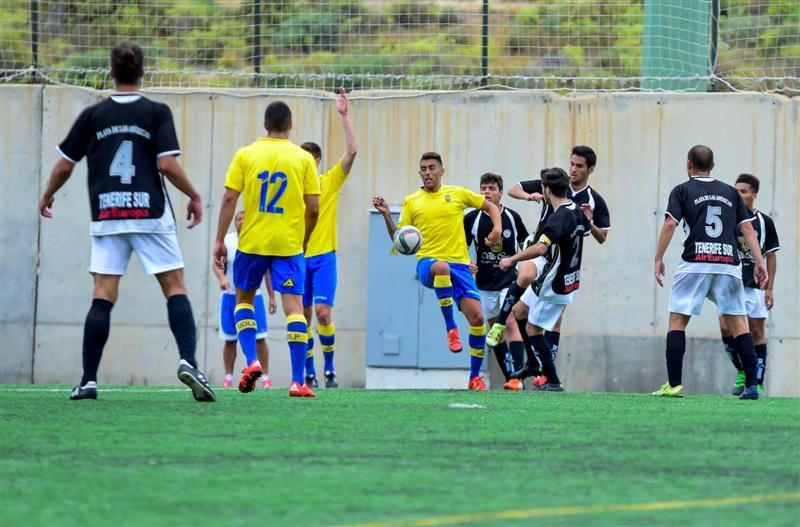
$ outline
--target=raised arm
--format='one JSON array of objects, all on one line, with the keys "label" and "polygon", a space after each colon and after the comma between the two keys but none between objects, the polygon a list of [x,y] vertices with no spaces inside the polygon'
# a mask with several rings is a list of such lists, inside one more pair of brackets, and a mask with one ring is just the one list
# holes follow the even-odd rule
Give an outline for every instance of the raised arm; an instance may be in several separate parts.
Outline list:
[{"label": "raised arm", "polygon": [[341,87],[339,93],[339,97],[336,102],[337,112],[341,115],[343,128],[345,137],[346,149],[340,160],[340,164],[345,175],[349,174],[358,151],[358,147],[354,130],[349,116],[348,107],[348,101],[345,90]]},{"label": "raised arm", "polygon": [[493,203],[487,199],[483,203],[481,209],[489,215],[493,225],[492,231],[490,233],[487,237],[486,242],[490,247],[495,246],[501,243],[502,221],[499,208]]},{"label": "raised arm", "polygon": [[383,216],[389,237],[393,240],[395,233],[397,230],[397,226],[392,219],[388,204],[382,196],[375,196],[372,201],[373,205]]},{"label": "raised arm", "polygon": [[530,201],[541,202],[542,198],[542,194],[537,192],[531,193],[526,192],[523,188],[521,183],[517,183],[510,188],[507,193],[511,197],[517,199],[526,201]]},{"label": "raised arm", "polygon": [[182,167],[178,162],[176,156],[172,155],[168,155],[158,158],[159,169],[171,183],[190,199],[187,208],[187,220],[191,220],[188,228],[192,228],[201,222],[203,211],[202,197],[191,182]]},{"label": "raised arm", "polygon": [[51,207],[53,205],[55,193],[64,185],[71,175],[74,167],[73,163],[62,157],[57,161],[52,170],[46,189],[40,197],[38,206],[41,215],[48,218],[52,217]]}]

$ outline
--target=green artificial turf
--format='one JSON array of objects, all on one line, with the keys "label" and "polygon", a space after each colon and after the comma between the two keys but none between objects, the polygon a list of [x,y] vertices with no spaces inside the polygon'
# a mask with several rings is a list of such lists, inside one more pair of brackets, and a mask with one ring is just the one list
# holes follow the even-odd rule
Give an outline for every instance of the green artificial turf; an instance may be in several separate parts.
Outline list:
[{"label": "green artificial turf", "polygon": [[[284,389],[262,390],[249,394],[219,390],[217,404],[195,404],[187,390],[129,388],[101,391],[99,401],[68,401],[68,387],[0,387],[0,526],[188,525],[340,525],[390,522],[394,525],[424,525],[416,520],[527,509],[516,519],[495,515],[446,518],[427,524],[512,525],[712,525],[798,525],[800,513],[800,400],[768,398],[753,402],[727,397],[694,395],[681,399],[662,399],[644,395],[508,392],[319,390],[317,399],[290,399]],[[548,508],[660,503],[675,500],[688,501],[672,510],[588,511],[537,514]],[[753,498],[755,503],[694,505],[691,501],[735,498]],[[795,493],[774,501],[762,501],[766,495]],[[482,408],[451,408],[452,404],[478,405]]]}]

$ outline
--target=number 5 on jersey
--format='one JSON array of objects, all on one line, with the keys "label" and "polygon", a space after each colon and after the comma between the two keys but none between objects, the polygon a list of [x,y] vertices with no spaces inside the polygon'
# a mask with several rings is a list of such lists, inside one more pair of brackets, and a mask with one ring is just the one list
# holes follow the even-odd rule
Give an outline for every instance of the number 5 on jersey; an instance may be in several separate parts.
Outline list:
[{"label": "number 5 on jersey", "polygon": [[[280,172],[275,172],[271,174],[268,170],[257,175],[258,179],[262,180],[261,192],[260,193],[259,212],[263,212],[279,214],[283,213],[285,209],[276,205],[285,191],[288,182],[286,173]],[[279,183],[277,189],[267,204],[269,186]]]}]

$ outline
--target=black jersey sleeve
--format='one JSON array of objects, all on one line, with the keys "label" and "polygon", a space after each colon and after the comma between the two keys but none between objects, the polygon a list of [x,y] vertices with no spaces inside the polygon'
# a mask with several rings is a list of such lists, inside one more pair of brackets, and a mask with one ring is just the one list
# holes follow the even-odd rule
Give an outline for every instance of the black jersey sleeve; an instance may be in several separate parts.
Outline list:
[{"label": "black jersey sleeve", "polygon": [[526,240],[529,235],[529,233],[520,215],[515,211],[509,209],[511,213],[516,227],[517,235],[517,242],[521,245]]},{"label": "black jersey sleeve", "polygon": [[672,189],[670,194],[666,211],[666,215],[671,217],[678,223],[680,223],[684,215],[684,208],[686,200],[686,189],[684,185],[679,185]]},{"label": "black jersey sleeve", "polygon": [[159,157],[167,155],[179,155],[181,153],[173,118],[170,108],[165,104],[159,104],[158,120],[155,132],[155,142],[157,154]]},{"label": "black jersey sleeve", "polygon": [[763,215],[765,224],[765,231],[763,253],[765,254],[780,250],[780,245],[777,233],[773,220],[768,215]]},{"label": "black jersey sleeve", "polygon": [[531,180],[520,181],[519,184],[524,191],[529,194],[536,193],[541,193],[543,192],[541,179]]},{"label": "black jersey sleeve", "polygon": [[471,246],[475,238],[474,234],[472,230],[477,214],[480,212],[477,208],[464,215],[463,221],[467,247]]},{"label": "black jersey sleeve", "polygon": [[610,213],[607,205],[603,197],[596,193],[594,193],[595,205],[593,212],[593,222],[596,227],[603,229],[610,229],[611,225],[610,220]]},{"label": "black jersey sleeve", "polygon": [[558,242],[564,235],[565,226],[561,214],[557,214],[553,213],[548,219],[539,237],[536,241],[537,243],[541,242],[549,247],[550,245]]},{"label": "black jersey sleeve", "polygon": [[79,162],[85,155],[91,138],[90,136],[91,132],[89,128],[91,107],[84,110],[79,116],[73,124],[67,136],[58,147],[59,150],[63,156],[73,163]]}]

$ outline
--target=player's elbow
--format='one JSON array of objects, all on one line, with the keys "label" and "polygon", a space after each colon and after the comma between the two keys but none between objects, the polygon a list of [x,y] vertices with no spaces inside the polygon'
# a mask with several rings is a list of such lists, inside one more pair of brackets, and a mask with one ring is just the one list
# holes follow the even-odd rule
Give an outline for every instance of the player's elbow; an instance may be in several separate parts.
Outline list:
[{"label": "player's elbow", "polygon": [[317,196],[307,196],[305,201],[306,207],[306,213],[307,217],[315,219],[319,216],[319,201]]},{"label": "player's elbow", "polygon": [[172,155],[167,155],[162,157],[158,158],[158,163],[159,171],[163,173],[166,177],[173,177],[182,174],[182,169],[180,165],[177,160],[177,157]]}]

